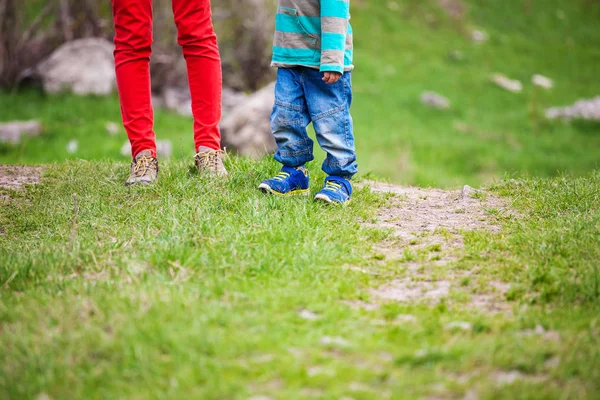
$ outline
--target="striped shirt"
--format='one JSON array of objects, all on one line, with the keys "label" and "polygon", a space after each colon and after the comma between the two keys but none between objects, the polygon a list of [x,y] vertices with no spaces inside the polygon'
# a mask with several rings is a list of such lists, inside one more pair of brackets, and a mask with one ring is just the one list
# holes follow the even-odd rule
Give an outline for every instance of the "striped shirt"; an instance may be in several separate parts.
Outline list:
[{"label": "striped shirt", "polygon": [[353,49],[352,30],[350,24],[349,0],[278,0],[272,62],[271,66],[280,67],[304,66],[318,69],[322,72],[333,71],[341,73],[352,70]]}]

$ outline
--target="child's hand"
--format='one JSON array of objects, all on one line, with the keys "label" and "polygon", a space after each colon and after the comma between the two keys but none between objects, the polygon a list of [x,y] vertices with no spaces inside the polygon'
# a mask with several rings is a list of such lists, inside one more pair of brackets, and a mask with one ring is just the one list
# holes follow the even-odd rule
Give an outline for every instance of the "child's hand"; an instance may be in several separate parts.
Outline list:
[{"label": "child's hand", "polygon": [[324,72],[324,75],[322,79],[325,83],[330,84],[336,83],[342,76],[342,74],[338,72]]}]

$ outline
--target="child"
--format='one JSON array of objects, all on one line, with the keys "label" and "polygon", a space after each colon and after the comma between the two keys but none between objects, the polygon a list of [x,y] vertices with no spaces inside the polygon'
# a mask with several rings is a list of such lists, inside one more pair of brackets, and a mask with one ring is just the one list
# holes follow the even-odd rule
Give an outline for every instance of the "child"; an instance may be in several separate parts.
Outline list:
[{"label": "child", "polygon": [[307,134],[306,127],[312,121],[319,145],[328,154],[321,168],[328,175],[323,188],[314,199],[330,203],[344,204],[350,200],[352,193],[351,179],[357,171],[352,118],[349,112],[352,100],[351,72],[353,68],[352,61],[352,32],[349,22],[349,0],[279,0],[274,41],[272,65],[278,68],[274,107],[271,117],[271,129],[278,147],[274,158],[284,166],[278,175],[261,183],[259,189],[266,193],[281,195],[309,194],[309,175],[304,165],[313,160],[313,142]]}]

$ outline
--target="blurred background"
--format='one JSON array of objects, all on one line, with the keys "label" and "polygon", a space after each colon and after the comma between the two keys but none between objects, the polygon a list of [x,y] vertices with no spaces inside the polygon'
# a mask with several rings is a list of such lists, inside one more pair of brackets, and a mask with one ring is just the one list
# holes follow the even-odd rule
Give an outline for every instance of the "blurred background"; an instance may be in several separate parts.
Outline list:
[{"label": "blurred background", "polygon": [[[576,175],[598,168],[600,157],[600,0],[351,0],[355,44],[354,99],[353,111],[360,172],[404,184],[446,187],[485,184],[501,178],[518,175],[552,176],[564,173]],[[113,31],[109,0],[0,0],[0,163],[51,163],[71,158],[128,161],[130,157],[115,90],[111,40]],[[223,140],[228,149],[246,156],[260,156],[273,149],[268,130],[274,72],[269,66],[276,0],[221,0],[213,2],[213,17],[223,61],[224,81]],[[178,158],[192,156],[192,124],[184,63],[176,39],[170,0],[154,0],[154,53],[151,63],[157,135],[160,156]]]}]

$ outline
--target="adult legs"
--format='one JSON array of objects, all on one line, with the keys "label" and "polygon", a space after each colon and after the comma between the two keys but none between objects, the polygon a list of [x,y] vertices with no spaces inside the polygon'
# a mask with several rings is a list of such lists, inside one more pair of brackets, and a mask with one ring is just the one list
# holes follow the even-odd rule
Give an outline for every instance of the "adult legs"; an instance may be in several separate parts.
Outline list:
[{"label": "adult legs", "polygon": [[150,150],[152,156],[156,157],[156,147],[155,134],[153,130],[153,112],[151,102],[151,93],[149,64],[152,42],[152,0],[112,0],[113,17],[115,26],[114,50],[117,83],[120,100],[123,123],[131,144],[133,157],[145,150]]}]

